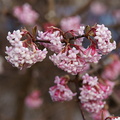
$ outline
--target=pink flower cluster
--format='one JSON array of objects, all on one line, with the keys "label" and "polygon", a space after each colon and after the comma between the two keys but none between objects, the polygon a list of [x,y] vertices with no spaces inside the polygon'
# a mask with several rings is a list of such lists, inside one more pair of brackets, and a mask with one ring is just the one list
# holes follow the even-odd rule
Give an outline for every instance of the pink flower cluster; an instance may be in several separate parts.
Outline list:
[{"label": "pink flower cluster", "polygon": [[26,3],[22,6],[18,6],[14,7],[14,9],[13,13],[15,17],[19,19],[19,21],[23,23],[24,24],[30,25],[34,25],[39,16],[39,14],[33,10],[32,11],[32,7],[27,3]]},{"label": "pink flower cluster", "polygon": [[[52,60],[56,66],[60,68],[65,71],[73,75],[75,75],[84,71],[85,71],[89,63],[98,63],[98,62],[101,58],[101,56],[110,52],[114,49],[116,48],[116,44],[115,40],[112,44],[110,41],[111,37],[111,32],[103,25],[98,25],[97,23],[97,25],[90,29],[90,32],[89,30],[88,35],[92,35],[89,33],[93,32],[93,34],[92,34],[95,39],[90,39],[91,43],[87,48],[85,48],[82,46],[83,38],[79,38],[75,40],[74,39],[74,44],[70,44],[70,43],[65,46],[61,47],[62,48],[60,52],[56,54],[56,52],[54,55],[50,56],[50,60]],[[84,35],[85,26],[81,26],[78,31],[79,36],[80,35]],[[57,46],[56,44],[56,48],[60,48]]]},{"label": "pink flower cluster", "polygon": [[80,73],[84,71],[88,68],[88,64],[86,63],[84,59],[83,59],[78,55],[77,55],[79,52],[75,47],[71,48],[68,46],[70,48],[68,49],[65,48],[64,50],[57,54],[53,54],[53,55],[49,57],[51,61],[53,61],[55,65],[63,70],[68,72],[69,73],[73,75],[77,75],[75,74]]},{"label": "pink flower cluster", "polygon": [[116,48],[116,42],[115,41],[111,41],[112,37],[111,35],[111,31],[109,31],[107,27],[106,28],[103,24],[101,25],[97,24],[95,28],[96,29],[95,36],[96,37],[94,37],[97,42],[98,48],[100,53],[101,52],[103,54],[107,54],[112,51],[112,50]]},{"label": "pink flower cluster", "polygon": [[[52,62],[58,67],[67,72],[73,75],[77,74],[82,73],[89,68],[89,64],[92,63],[96,63],[100,60],[102,55],[111,52],[116,46],[116,41],[112,42],[110,41],[111,37],[111,32],[103,25],[98,25],[98,24],[92,27],[88,27],[88,31],[85,27],[86,26],[80,26],[78,30],[76,31],[70,31],[64,32],[61,30],[55,27],[50,27],[47,32],[38,31],[37,42],[49,49],[55,52],[54,54],[49,57]],[[6,47],[6,53],[9,55],[5,58],[9,61],[15,66],[20,68],[21,69],[25,66],[29,67],[33,64],[39,61],[41,61],[45,58],[47,53],[46,48],[42,51],[38,49],[37,45],[32,40],[36,38],[29,38],[32,36],[28,35],[29,39],[22,41],[20,41],[22,37],[22,34],[27,34],[27,31],[26,33],[15,31],[11,34],[9,31],[7,39],[11,42],[12,47]],[[82,44],[83,40],[83,37],[86,37],[92,43],[86,48],[84,48]],[[68,35],[72,35],[72,39],[69,38]],[[74,37],[78,37],[75,40]],[[81,37],[79,39],[78,35],[79,36]],[[73,40],[73,42],[70,41]]]},{"label": "pink flower cluster", "polygon": [[[80,39],[76,39],[74,42],[74,43],[77,47],[78,49],[79,47],[79,50],[81,58],[83,58],[84,59],[86,63],[98,63],[98,62],[101,58],[101,56],[103,55],[99,54],[99,50],[97,48],[96,44],[92,42],[91,45],[90,45],[86,48],[84,48],[82,44],[83,40],[83,38],[78,38]],[[85,26],[80,26],[80,28],[78,30],[78,34],[80,35],[84,35]]]},{"label": "pink flower cluster", "polygon": [[71,30],[75,30],[79,29],[79,28],[81,24],[80,25],[81,19],[79,16],[72,16],[74,17],[63,18],[60,23],[60,25],[62,29],[62,30],[66,31]]},{"label": "pink flower cluster", "polygon": [[112,61],[107,65],[103,71],[101,76],[102,76],[103,79],[114,80],[120,75],[120,60],[118,56],[117,55],[113,55],[110,57],[113,57],[108,59],[112,59],[114,60],[110,60]]},{"label": "pink flower cluster", "polygon": [[43,50],[43,51],[38,49],[36,45],[28,38],[27,40],[23,41],[21,41],[23,35],[27,33],[25,33],[20,31],[21,30],[18,30],[14,31],[12,32],[14,33],[8,32],[8,34],[7,38],[11,45],[9,48],[7,45],[6,50],[6,54],[9,55],[5,57],[9,62],[13,64],[13,66],[20,68],[18,69],[28,68],[30,67],[37,62],[39,62],[43,61],[43,60],[46,56],[47,52],[46,48],[44,49]]},{"label": "pink flower cluster", "polygon": [[68,101],[72,100],[73,96],[77,95],[75,94],[77,93],[73,93],[69,88],[67,85],[68,80],[69,82],[69,77],[68,76],[60,77],[56,76],[55,79],[54,83],[57,85],[54,86],[49,88],[49,92],[51,97],[53,101]]},{"label": "pink flower cluster", "polygon": [[97,113],[104,107],[105,103],[103,100],[107,98],[109,96],[109,92],[110,88],[108,85],[104,85],[98,82],[98,78],[96,77],[88,76],[90,75],[87,74],[83,75],[82,80],[83,78],[83,85],[81,89],[80,87],[80,92],[81,90],[79,98],[81,101],[83,108],[85,108],[88,112]]},{"label": "pink flower cluster", "polygon": [[30,108],[37,108],[41,106],[43,102],[43,101],[40,97],[40,91],[38,90],[33,90],[35,91],[31,91],[33,92],[29,94],[25,99],[25,104]]},{"label": "pink flower cluster", "polygon": [[56,31],[52,32],[54,31],[51,31],[47,32],[49,31],[46,32],[38,31],[38,35],[37,39],[39,40],[43,40],[51,42],[49,43],[43,43],[45,42],[41,43],[43,42],[39,43],[45,46],[45,47],[50,49],[50,50],[58,53],[59,52],[62,50],[64,44],[62,43],[63,37],[64,36],[60,35],[60,31]]},{"label": "pink flower cluster", "polygon": [[83,48],[83,50],[82,48],[83,52],[81,52],[81,56],[86,62],[93,63],[98,63],[98,62],[101,58],[102,55],[98,53],[98,50],[94,44],[92,44],[92,45],[87,48],[88,49]]}]

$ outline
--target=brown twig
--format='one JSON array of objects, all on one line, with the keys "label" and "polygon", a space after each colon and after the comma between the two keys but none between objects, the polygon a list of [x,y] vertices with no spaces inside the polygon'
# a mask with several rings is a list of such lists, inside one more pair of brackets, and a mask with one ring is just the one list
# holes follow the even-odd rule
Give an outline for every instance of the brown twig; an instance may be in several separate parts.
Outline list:
[{"label": "brown twig", "polygon": [[79,78],[79,74],[77,74],[74,80],[74,82],[76,87],[77,97],[77,101],[79,105],[79,107],[83,120],[86,120],[84,114],[82,110],[81,105],[79,98],[80,90],[79,91],[80,83]]},{"label": "brown twig", "polygon": [[40,43],[41,42],[46,43],[50,43],[50,41],[48,40],[37,40],[34,42],[38,43],[36,42]]},{"label": "brown twig", "polygon": [[83,120],[86,120],[83,112],[81,106],[80,101],[79,103],[79,107]]},{"label": "brown twig", "polygon": [[[66,39],[68,39],[68,41],[80,38],[85,37],[85,35],[77,35],[79,36],[75,36],[70,38],[63,39],[62,43],[63,42],[66,42]],[[34,42],[39,42],[50,43],[50,41],[48,40],[37,40]]]},{"label": "brown twig", "polygon": [[70,15],[73,16],[74,16],[82,13],[88,9],[90,5],[94,0],[89,0],[88,3],[85,4],[85,5],[81,7],[72,14]]}]

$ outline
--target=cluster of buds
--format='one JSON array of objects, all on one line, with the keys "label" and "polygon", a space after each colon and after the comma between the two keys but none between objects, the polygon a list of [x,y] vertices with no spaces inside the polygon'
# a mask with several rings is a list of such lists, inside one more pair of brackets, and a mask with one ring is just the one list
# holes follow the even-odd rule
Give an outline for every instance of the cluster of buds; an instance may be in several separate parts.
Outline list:
[{"label": "cluster of buds", "polygon": [[41,42],[40,44],[45,46],[47,48],[54,52],[58,52],[56,53],[60,52],[64,45],[64,43],[62,43],[63,37],[64,36],[60,35],[60,31],[54,31],[50,30],[45,32],[41,31],[38,31],[38,35],[37,39],[40,40],[46,40],[44,41],[49,42],[47,43]]},{"label": "cluster of buds", "polygon": [[80,89],[81,93],[80,91],[80,95],[79,98],[82,104],[83,108],[84,108],[89,112],[96,113],[100,112],[100,110],[104,107],[105,103],[106,102],[102,100],[106,99],[109,95],[109,93],[110,87],[108,85],[104,85],[99,82],[98,83],[98,78],[96,77],[88,76],[90,75],[86,74],[85,75],[84,74],[82,78],[83,80],[83,85]]},{"label": "cluster of buds", "polygon": [[[24,29],[22,31],[18,30],[12,32],[14,33],[8,32],[8,34],[7,38],[11,45],[10,47],[6,47],[6,54],[9,56],[6,56],[6,59],[10,62],[11,62],[14,67],[18,67],[19,69],[28,68],[30,67],[37,62],[39,62],[44,61],[42,60],[46,57],[47,51],[45,47],[43,50],[39,50],[37,46],[34,42],[34,41],[33,37],[34,38],[29,32]],[[23,38],[26,37],[26,39],[24,40],[21,39]]]},{"label": "cluster of buds", "polygon": [[70,89],[67,84],[69,80],[69,77],[67,76],[60,77],[56,76],[55,79],[54,83],[57,85],[54,86],[49,88],[49,92],[51,97],[53,101],[69,101],[73,99],[73,96],[77,95],[75,94],[77,93],[73,93]]},{"label": "cluster of buds", "polygon": [[110,56],[109,59],[109,64],[108,62],[104,69],[101,76],[102,76],[103,79],[113,80],[117,79],[118,75],[119,77],[120,70],[120,66],[119,68],[120,64],[120,61],[119,56],[118,56],[115,54],[114,54]]},{"label": "cluster of buds", "polygon": [[[62,36],[63,34],[63,40],[60,40],[66,43],[62,48],[60,52],[58,53],[54,53],[54,55],[50,56],[50,58],[53,62],[58,67],[65,71],[66,71],[71,74],[74,75],[81,73],[86,70],[86,69],[90,63],[98,63],[98,62],[101,58],[101,56],[107,54],[112,51],[112,50],[116,48],[116,42],[111,39],[111,33],[108,29],[108,28],[103,25],[99,25],[97,24],[92,27],[88,26],[86,28],[83,26],[80,27],[76,33],[76,31],[72,31],[72,38],[66,38],[65,33],[61,33]],[[90,44],[86,49],[82,44],[83,39],[80,38],[84,37],[90,40]],[[71,33],[71,31],[66,32],[69,33]],[[71,42],[73,38],[73,42],[71,44]]]},{"label": "cluster of buds", "polygon": [[[28,67],[32,65],[32,64],[43,60],[46,56],[47,52],[45,48],[43,51],[39,50],[36,44],[35,43],[36,41],[47,48],[55,52],[54,54],[49,57],[51,61],[61,69],[73,75],[76,75],[83,72],[89,68],[89,64],[92,63],[98,63],[98,62],[101,58],[101,56],[110,52],[114,49],[116,48],[116,42],[111,40],[111,33],[108,29],[108,28],[103,25],[99,25],[97,24],[91,27],[89,26],[86,27],[82,26],[76,31],[70,31],[64,32],[61,30],[55,27],[50,27],[46,32],[38,31],[38,37],[37,35],[38,40],[34,37],[27,31],[21,30],[23,31],[18,30],[11,33],[9,31],[7,38],[13,47],[6,48],[6,53],[8,54],[7,59],[9,61],[15,66],[21,69],[23,65]],[[83,37],[87,38],[90,42],[90,45],[86,48],[82,45],[83,39]],[[22,37],[26,35],[27,36],[26,40],[21,41]],[[17,57],[13,57],[13,54],[15,56]]]}]

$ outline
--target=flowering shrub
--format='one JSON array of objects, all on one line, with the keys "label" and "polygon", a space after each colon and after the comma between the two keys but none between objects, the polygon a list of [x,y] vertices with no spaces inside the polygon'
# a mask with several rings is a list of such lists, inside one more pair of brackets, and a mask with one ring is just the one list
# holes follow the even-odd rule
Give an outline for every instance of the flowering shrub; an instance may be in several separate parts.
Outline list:
[{"label": "flowering shrub", "polygon": [[[45,32],[41,31],[36,31],[36,28],[33,28],[33,33],[30,33],[28,30],[24,29],[13,31],[14,33],[8,32],[7,40],[10,42],[11,46],[6,48],[6,52],[7,56],[6,57],[7,61],[11,63],[14,66],[20,69],[26,68],[30,67],[37,62],[41,62],[45,58],[47,53],[48,53],[47,49],[53,51],[53,55],[50,55],[49,58],[57,67],[67,72],[72,75],[76,75],[75,79],[72,79],[68,76],[64,76],[60,77],[56,76],[54,81],[55,85],[49,88],[49,92],[51,97],[53,101],[68,101],[72,100],[75,95],[79,103],[82,108],[91,113],[94,119],[100,120],[103,113],[104,115],[104,119],[108,120],[109,112],[105,107],[107,104],[106,100],[112,92],[112,90],[115,84],[111,81],[109,81],[109,75],[106,71],[100,76],[93,75],[89,74],[89,70],[92,65],[96,65],[102,57],[104,55],[106,55],[116,48],[116,41],[112,40],[111,31],[106,27],[102,24],[96,24],[92,26],[80,26],[74,30],[63,31],[56,27],[51,26]],[[25,102],[28,106],[33,107],[37,107],[42,103],[40,99],[37,91],[26,98]],[[89,40],[90,44],[86,48],[83,44],[84,38]],[[76,89],[73,93],[69,85],[70,82],[75,84]],[[37,45],[46,47],[42,51],[39,46]],[[118,67],[113,65],[115,65],[116,61],[112,66],[112,71],[114,67],[116,68]],[[117,118],[110,120],[119,120]]]}]

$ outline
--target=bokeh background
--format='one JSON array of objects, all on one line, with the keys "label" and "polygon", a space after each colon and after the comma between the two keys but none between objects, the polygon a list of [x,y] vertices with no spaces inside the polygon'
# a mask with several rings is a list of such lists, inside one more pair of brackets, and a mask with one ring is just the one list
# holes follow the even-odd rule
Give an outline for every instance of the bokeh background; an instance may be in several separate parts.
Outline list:
[{"label": "bokeh background", "polygon": [[[62,18],[70,16],[75,16],[77,15],[81,17],[81,24],[88,25],[86,24],[92,25],[96,23],[105,24],[112,31],[114,40],[119,44],[120,38],[120,0],[62,0],[0,0],[0,120],[57,120],[82,120],[78,105],[77,104],[75,99],[69,102],[52,102],[52,101],[48,92],[49,88],[55,84],[53,83],[55,75],[62,75],[68,74],[54,66],[52,62],[47,58],[43,62],[35,64],[30,68],[26,70],[21,70],[21,71],[16,68],[12,67],[12,65],[5,60],[5,47],[10,45],[9,44],[6,38],[8,31],[11,31],[19,29],[22,27],[26,27],[29,31],[35,25],[27,25],[20,22],[13,14],[13,8],[16,6],[20,6],[25,3],[29,3],[36,12],[39,13],[39,17],[35,24],[39,27],[42,31],[47,22],[56,26],[60,27],[60,22]],[[41,96],[40,96],[43,101],[43,103],[40,107],[36,108],[30,108],[25,104],[25,100],[26,96],[36,89],[41,91]],[[110,107],[109,109],[111,114],[114,115],[120,116],[120,95],[119,91],[120,87],[117,85],[117,95],[113,93],[113,94],[110,98]],[[85,111],[86,120],[91,119],[90,115]],[[95,6],[94,2],[99,2],[100,6]],[[119,47],[115,52],[120,55]],[[100,10],[104,10],[100,14],[99,13]],[[53,54],[50,51],[49,54]],[[98,9],[98,14],[97,12]],[[119,81],[119,76],[118,79]]]}]

